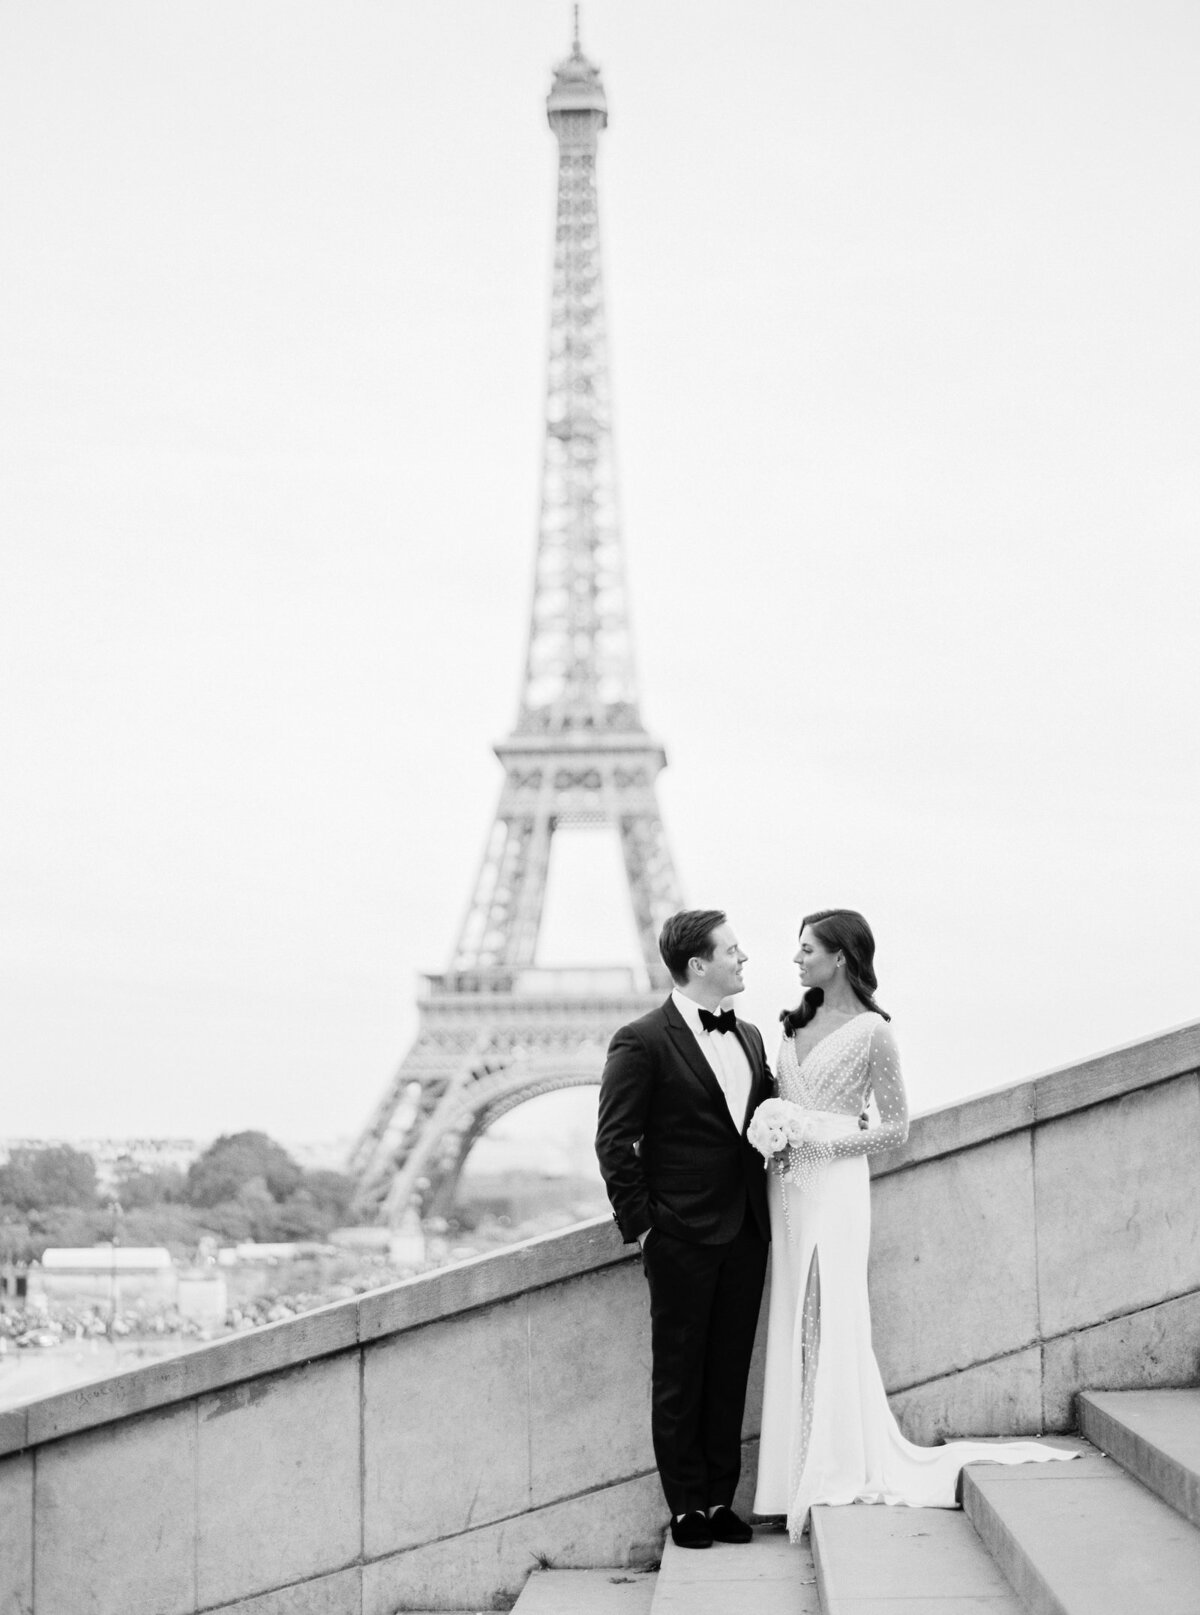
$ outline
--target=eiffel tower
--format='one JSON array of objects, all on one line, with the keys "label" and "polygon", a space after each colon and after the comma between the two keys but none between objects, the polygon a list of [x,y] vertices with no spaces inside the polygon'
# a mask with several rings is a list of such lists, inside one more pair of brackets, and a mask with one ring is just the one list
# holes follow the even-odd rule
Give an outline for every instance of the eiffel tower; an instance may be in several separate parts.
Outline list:
[{"label": "eiffel tower", "polygon": [[[512,734],[494,747],[505,777],[472,896],[446,972],[423,977],[417,1037],[352,1152],[348,1168],[358,1181],[358,1212],[396,1226],[411,1206],[427,1216],[448,1211],[463,1163],[478,1136],[507,1111],[544,1092],[598,1082],[611,1031],[659,1002],[670,984],[656,947],[662,920],[682,906],[654,783],[667,758],[639,714],[615,489],[596,183],[596,155],[608,111],[598,68],[580,50],[577,6],[572,53],[555,68],[546,114],[559,146],[556,229],[540,518],[527,652],[518,716]],[[640,967],[541,968],[536,961],[552,839],[563,826],[616,828],[642,957]]]}]

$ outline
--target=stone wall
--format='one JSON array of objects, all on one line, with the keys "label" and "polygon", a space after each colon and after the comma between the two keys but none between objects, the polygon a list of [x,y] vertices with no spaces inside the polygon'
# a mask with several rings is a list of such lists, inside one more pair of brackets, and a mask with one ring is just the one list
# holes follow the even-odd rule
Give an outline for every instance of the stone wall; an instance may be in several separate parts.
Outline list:
[{"label": "stone wall", "polygon": [[[386,1615],[402,1609],[478,1609],[519,1588],[539,1557],[561,1566],[635,1563],[656,1556],[666,1518],[648,1440],[648,1330],[641,1268],[602,1220],[0,1415],[0,1615],[184,1615],[217,1610],[257,1615]],[[1200,1211],[1193,1188],[1200,1145],[1200,1024],[917,1119],[905,1149],[874,1165],[872,1289],[877,1349],[896,1409],[911,1437],[1068,1429],[1073,1393],[1081,1387],[1195,1383],[1200,1376]],[[746,1421],[748,1470],[752,1470],[762,1359],[757,1360]]]},{"label": "stone wall", "polygon": [[894,1410],[909,1437],[925,1444],[949,1435],[1025,1433],[1071,1429],[1076,1390],[1200,1382],[1200,1204],[1196,1191],[1200,1142],[1200,1024],[917,1118],[906,1147],[877,1164],[873,1180],[871,1288],[875,1345]]}]

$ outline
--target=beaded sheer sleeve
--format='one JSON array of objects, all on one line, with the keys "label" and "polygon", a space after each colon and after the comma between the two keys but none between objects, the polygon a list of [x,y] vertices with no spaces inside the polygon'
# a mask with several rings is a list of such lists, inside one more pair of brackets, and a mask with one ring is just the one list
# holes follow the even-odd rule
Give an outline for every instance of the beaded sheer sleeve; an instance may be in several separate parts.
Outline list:
[{"label": "beaded sheer sleeve", "polygon": [[871,1155],[896,1147],[907,1139],[909,1127],[908,1109],[896,1041],[889,1025],[880,1018],[873,1016],[867,1054],[866,1077],[862,1098],[863,1107],[873,1096],[880,1122],[852,1134],[826,1141],[828,1156],[818,1158],[839,1158],[856,1155]]},{"label": "beaded sheer sleeve", "polygon": [[[820,1040],[802,1059],[797,1059],[793,1037],[784,1037],[777,1066],[781,1096],[801,1107],[806,1114],[799,1122],[801,1137],[793,1136],[786,1151],[776,1158],[776,1169],[785,1180],[802,1185],[811,1181],[813,1170],[822,1163],[854,1156],[878,1154],[904,1142],[908,1134],[908,1108],[895,1037],[888,1023],[875,1013],[863,1012]],[[878,1123],[859,1128],[855,1120],[874,1097]]]}]

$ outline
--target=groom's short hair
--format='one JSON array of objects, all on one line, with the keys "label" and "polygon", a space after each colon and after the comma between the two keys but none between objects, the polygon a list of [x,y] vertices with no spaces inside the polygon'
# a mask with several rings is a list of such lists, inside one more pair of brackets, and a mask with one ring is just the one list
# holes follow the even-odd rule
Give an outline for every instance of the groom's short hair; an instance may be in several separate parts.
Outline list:
[{"label": "groom's short hair", "polygon": [[680,911],[669,917],[663,925],[659,940],[660,954],[673,980],[682,986],[688,979],[688,961],[694,957],[712,959],[715,949],[712,932],[726,921],[727,916],[722,910],[701,910]]}]

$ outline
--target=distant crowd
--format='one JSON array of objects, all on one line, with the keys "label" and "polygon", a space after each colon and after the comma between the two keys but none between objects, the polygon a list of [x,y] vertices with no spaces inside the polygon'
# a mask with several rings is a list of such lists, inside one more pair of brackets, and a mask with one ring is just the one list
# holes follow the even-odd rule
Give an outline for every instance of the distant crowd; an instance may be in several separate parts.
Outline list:
[{"label": "distant crowd", "polygon": [[214,1331],[212,1324],[182,1315],[176,1306],[137,1301],[114,1309],[107,1304],[52,1301],[11,1305],[0,1314],[0,1349],[51,1347],[94,1339],[176,1337],[182,1341],[211,1339],[215,1333],[239,1331],[285,1320],[341,1299],[348,1299],[400,1276],[375,1262],[367,1270],[322,1288],[271,1289],[227,1308],[223,1329]]}]

